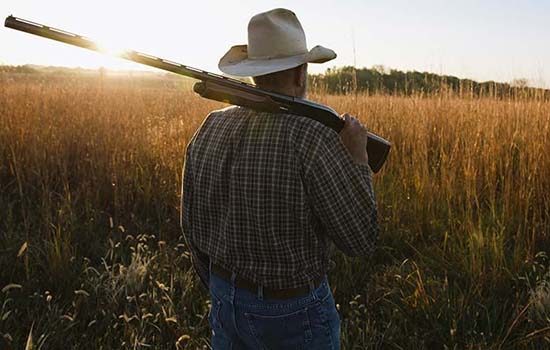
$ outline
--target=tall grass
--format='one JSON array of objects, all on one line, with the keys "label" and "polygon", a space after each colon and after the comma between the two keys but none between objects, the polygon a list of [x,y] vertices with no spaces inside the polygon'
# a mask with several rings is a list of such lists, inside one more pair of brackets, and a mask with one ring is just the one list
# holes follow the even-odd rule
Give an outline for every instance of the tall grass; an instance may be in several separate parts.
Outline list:
[{"label": "tall grass", "polygon": [[[190,349],[209,347],[208,299],[190,268],[188,252],[180,236],[178,222],[181,175],[185,146],[208,112],[223,105],[195,97],[186,84],[171,80],[161,84],[142,80],[78,78],[39,79],[34,76],[0,74],[0,287],[0,348],[22,348],[32,331],[32,348],[41,349],[179,348]],[[379,250],[370,258],[350,259],[335,251],[336,266],[329,274],[343,322],[342,344],[344,349],[383,348],[408,349],[442,348],[453,349],[538,349],[550,346],[550,277],[546,253],[550,246],[550,102],[536,97],[502,99],[443,93],[429,96],[334,96],[316,93],[310,98],[329,104],[337,110],[357,115],[372,129],[395,144],[387,164],[375,180],[382,230]]]}]

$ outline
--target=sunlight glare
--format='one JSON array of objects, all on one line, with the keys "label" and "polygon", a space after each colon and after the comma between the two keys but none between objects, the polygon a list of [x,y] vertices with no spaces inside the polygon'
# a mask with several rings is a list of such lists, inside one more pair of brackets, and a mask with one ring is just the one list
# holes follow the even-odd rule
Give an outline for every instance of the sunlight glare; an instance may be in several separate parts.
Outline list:
[{"label": "sunlight glare", "polygon": [[122,46],[118,44],[113,41],[107,41],[103,40],[101,41],[96,43],[96,45],[99,51],[110,56],[119,57],[121,57],[129,50],[122,48]]}]

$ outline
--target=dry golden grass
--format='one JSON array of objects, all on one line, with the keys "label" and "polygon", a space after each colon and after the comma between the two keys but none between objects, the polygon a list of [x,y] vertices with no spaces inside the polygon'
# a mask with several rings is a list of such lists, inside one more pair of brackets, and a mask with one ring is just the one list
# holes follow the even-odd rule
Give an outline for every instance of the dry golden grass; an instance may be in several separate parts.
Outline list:
[{"label": "dry golden grass", "polygon": [[[191,349],[208,347],[207,296],[194,277],[178,225],[179,195],[185,145],[208,112],[223,105],[196,97],[185,82],[163,81],[12,75],[0,75],[0,283],[0,348],[21,348],[32,332],[32,347],[41,349],[165,348]],[[330,105],[338,111],[359,115],[371,129],[394,143],[388,163],[375,179],[382,229],[380,248],[373,257],[353,260],[338,253],[333,256],[338,266],[329,274],[343,321],[342,345],[346,349],[378,348],[427,349],[541,348],[550,346],[549,280],[547,252],[550,246],[550,102],[535,97],[504,100],[447,94],[431,96],[334,96],[313,94],[310,98]]]}]

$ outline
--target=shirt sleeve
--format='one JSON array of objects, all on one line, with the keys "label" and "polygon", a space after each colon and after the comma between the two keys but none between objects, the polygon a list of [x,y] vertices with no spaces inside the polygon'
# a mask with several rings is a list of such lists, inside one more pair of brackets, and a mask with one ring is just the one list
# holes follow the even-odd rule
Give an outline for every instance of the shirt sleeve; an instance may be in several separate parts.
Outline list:
[{"label": "shirt sleeve", "polygon": [[372,253],[375,248],[379,233],[377,206],[373,187],[371,170],[369,165],[356,163],[341,140],[339,134],[332,130],[328,130],[322,137],[318,139],[309,168],[306,172],[306,183],[314,212],[321,222],[325,232],[339,249],[349,256],[366,256]]}]

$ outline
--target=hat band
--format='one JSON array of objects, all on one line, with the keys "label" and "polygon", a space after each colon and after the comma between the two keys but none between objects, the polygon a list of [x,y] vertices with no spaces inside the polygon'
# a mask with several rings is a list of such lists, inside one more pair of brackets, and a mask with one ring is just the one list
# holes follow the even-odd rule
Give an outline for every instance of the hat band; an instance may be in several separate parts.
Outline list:
[{"label": "hat band", "polygon": [[288,58],[297,56],[304,55],[308,53],[307,49],[306,51],[300,53],[292,54],[274,55],[276,56],[271,55],[261,56],[251,56],[249,51],[249,54],[248,59],[253,60],[268,60],[275,59]]}]

